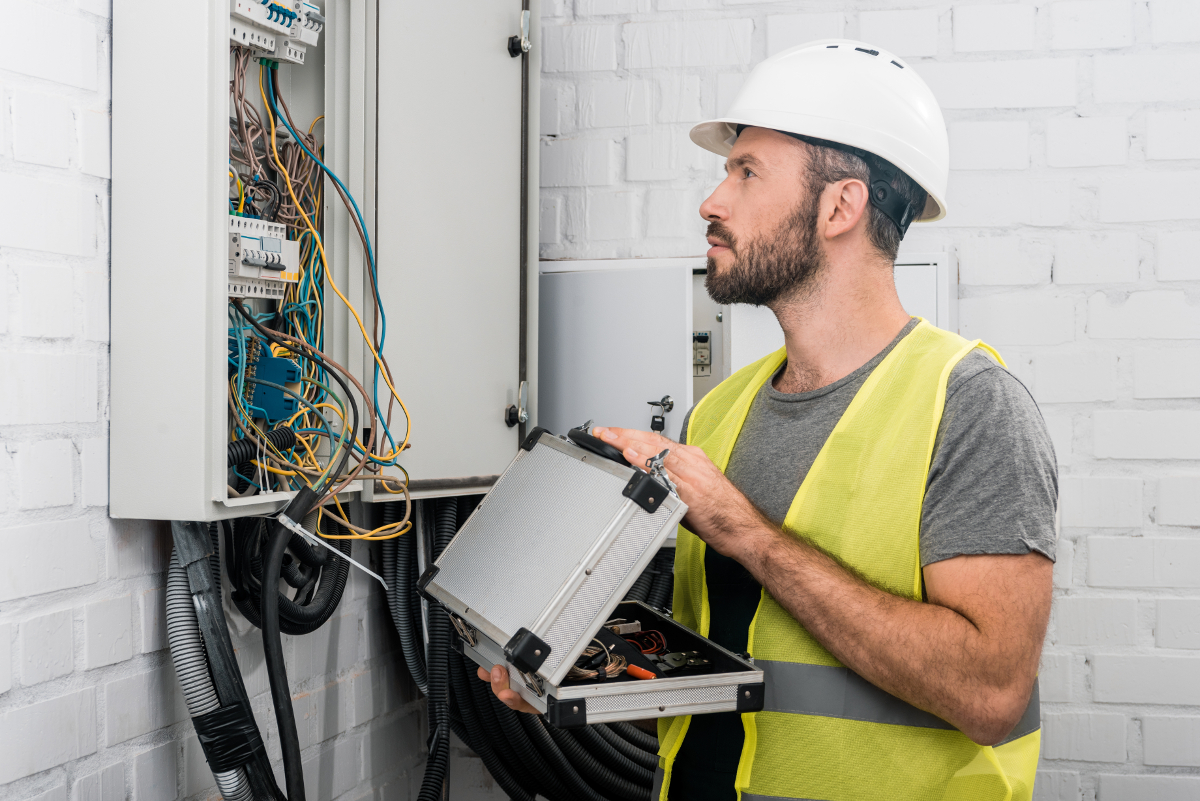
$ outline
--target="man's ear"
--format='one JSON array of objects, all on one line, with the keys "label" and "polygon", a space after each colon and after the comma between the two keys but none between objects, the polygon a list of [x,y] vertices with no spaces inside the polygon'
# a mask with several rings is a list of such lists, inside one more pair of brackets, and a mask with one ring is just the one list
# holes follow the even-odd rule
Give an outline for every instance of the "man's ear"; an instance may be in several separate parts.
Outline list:
[{"label": "man's ear", "polygon": [[833,238],[853,230],[866,215],[869,202],[868,189],[863,181],[856,179],[846,179],[827,186],[825,194],[828,204],[825,210],[825,237]]}]

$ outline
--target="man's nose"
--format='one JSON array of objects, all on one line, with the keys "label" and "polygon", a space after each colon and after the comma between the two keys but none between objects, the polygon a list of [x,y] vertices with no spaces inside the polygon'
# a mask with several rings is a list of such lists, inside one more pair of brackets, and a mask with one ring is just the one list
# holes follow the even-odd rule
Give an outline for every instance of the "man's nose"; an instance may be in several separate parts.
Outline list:
[{"label": "man's nose", "polygon": [[729,217],[728,208],[722,197],[722,185],[716,188],[701,205],[699,210],[702,218],[708,221],[726,221]]}]

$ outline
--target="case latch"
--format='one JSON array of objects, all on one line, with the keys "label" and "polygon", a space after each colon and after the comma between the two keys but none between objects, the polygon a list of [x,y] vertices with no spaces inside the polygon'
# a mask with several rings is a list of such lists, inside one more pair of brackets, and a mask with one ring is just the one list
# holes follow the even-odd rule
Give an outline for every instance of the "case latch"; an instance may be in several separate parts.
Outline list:
[{"label": "case latch", "polygon": [[646,465],[649,472],[638,472],[631,477],[622,492],[624,496],[631,499],[648,513],[653,514],[659,507],[669,492],[675,489],[667,475],[662,462],[670,451],[665,450],[659,454],[647,460]]}]

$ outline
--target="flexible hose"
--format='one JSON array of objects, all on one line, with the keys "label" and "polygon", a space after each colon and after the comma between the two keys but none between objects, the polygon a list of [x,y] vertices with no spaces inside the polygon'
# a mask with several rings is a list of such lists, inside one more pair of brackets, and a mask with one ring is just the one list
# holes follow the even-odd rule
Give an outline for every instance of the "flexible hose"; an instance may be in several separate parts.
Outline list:
[{"label": "flexible hose", "polygon": [[540,717],[527,714],[518,714],[518,721],[530,739],[549,763],[554,771],[571,790],[570,798],[586,801],[608,801],[605,797],[599,794],[567,758],[549,733],[549,727]]},{"label": "flexible hose", "polygon": [[[257,448],[255,443],[247,439],[240,439],[229,443],[227,457],[227,467],[244,464],[257,457],[260,452]],[[272,430],[266,433],[265,437],[278,451],[287,451],[294,447],[297,443],[295,432],[290,428],[284,427]]]},{"label": "flexible hose", "polygon": [[[440,604],[430,603],[428,614],[429,639],[427,665],[427,679],[431,726],[437,721],[430,747],[430,752],[419,795],[417,801],[436,801],[440,800],[448,766],[449,729],[449,688],[448,684],[449,658],[453,633],[447,612]],[[431,560],[435,560],[449,543],[456,531],[457,499],[450,498],[437,501],[434,536]]]},{"label": "flexible hose", "polygon": [[659,746],[657,737],[627,722],[614,722],[606,724],[610,730],[629,742],[641,749],[653,753],[657,753]]},{"label": "flexible hose", "polygon": [[603,793],[616,796],[627,801],[646,801],[649,787],[644,788],[618,775],[595,759],[570,732],[548,725],[547,732],[584,779],[596,786]]},{"label": "flexible hose", "polygon": [[467,743],[480,758],[493,778],[505,793],[515,801],[533,801],[533,796],[508,770],[497,754],[488,738],[479,714],[480,710],[473,704],[472,693],[468,686],[462,659],[456,654],[451,654],[449,659],[450,677],[455,696],[468,737]]},{"label": "flexible hose", "polygon": [[625,600],[646,602],[653,582],[653,563],[642,572],[627,594]]},{"label": "flexible hose", "polygon": [[591,755],[618,775],[639,785],[650,786],[653,781],[653,770],[645,768],[623,754],[606,740],[591,725],[570,731]]},{"label": "flexible hose", "polygon": [[[537,777],[539,793],[554,801],[570,801],[575,797],[543,757],[528,735],[518,719],[519,714],[493,696],[488,686],[479,681],[490,697],[500,726],[500,737],[511,744],[516,754],[517,762],[525,766]],[[468,664],[468,679],[470,669]]]},{"label": "flexible hose", "polygon": [[[319,578],[318,590],[308,599],[307,589],[297,593],[298,602],[277,592],[281,631],[290,635],[304,635],[316,630],[330,618],[340,603],[349,576],[349,561],[328,555],[335,562],[330,565],[326,556],[320,556],[298,535],[286,530],[288,535],[285,545],[302,562],[315,570],[304,582],[299,581],[300,569],[294,565],[285,568],[281,561],[280,571],[291,586],[304,586]],[[262,628],[261,612],[263,577],[262,554],[254,554],[253,549],[263,534],[255,522],[255,528],[225,538],[232,563],[230,574],[233,590],[231,597],[235,605],[252,625]],[[350,555],[351,545],[349,540],[338,539],[331,544],[346,557]],[[344,527],[330,520],[330,534],[345,534]],[[315,515],[305,518],[305,528],[309,530],[315,523]],[[323,562],[324,566],[317,575],[315,566]]]},{"label": "flexible hose", "polygon": [[657,753],[645,750],[629,742],[614,732],[607,724],[597,724],[590,727],[612,747],[626,757],[652,773],[658,766],[658,760]]},{"label": "flexible hose", "polygon": [[[415,537],[420,535],[414,530],[403,536],[382,542],[382,554],[384,578],[388,586],[387,598],[389,611],[400,639],[402,652],[411,677],[421,692],[428,695],[422,632],[419,628],[414,630],[413,604],[415,600],[418,610],[420,605],[414,590],[415,583],[411,578],[414,571]],[[400,519],[402,505],[397,502],[383,504],[383,524],[394,523]]]},{"label": "flexible hose", "polygon": [[[262,636],[266,664],[283,759],[286,790],[289,801],[306,801],[298,734],[289,686],[281,636],[280,617],[280,594],[277,589],[283,557],[292,533],[274,518],[269,527],[269,536],[263,567],[261,602]],[[283,513],[292,520],[303,520],[318,498],[311,488],[304,487],[297,493]]]},{"label": "flexible hose", "polygon": [[[475,678],[473,661],[469,666],[463,664],[463,674],[466,680],[463,686],[463,691],[471,697],[476,715],[481,725],[483,735],[501,763],[513,776],[519,785],[531,793],[536,792],[539,786],[538,778],[523,761],[517,758],[517,753],[512,744],[503,734],[494,706],[499,703],[489,686]],[[454,659],[462,664],[466,661],[460,656],[454,653]]]},{"label": "flexible hose", "polygon": [[[200,633],[198,620],[185,569],[180,563],[176,552],[172,550],[168,571],[166,598],[166,614],[167,632],[172,661],[183,693],[190,717],[196,717],[215,711],[221,706],[209,672],[206,653]],[[212,773],[218,789],[227,801],[253,801],[252,789],[244,770],[238,769]]]},{"label": "flexible hose", "polygon": [[646,602],[650,606],[657,609],[665,609],[670,605],[673,582],[674,549],[664,547],[655,557],[652,564],[655,574]]}]

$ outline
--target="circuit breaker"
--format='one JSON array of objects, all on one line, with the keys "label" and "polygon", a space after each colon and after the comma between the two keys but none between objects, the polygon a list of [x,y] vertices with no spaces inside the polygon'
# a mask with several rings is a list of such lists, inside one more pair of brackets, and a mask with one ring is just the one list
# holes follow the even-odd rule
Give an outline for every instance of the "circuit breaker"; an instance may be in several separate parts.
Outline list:
[{"label": "circuit breaker", "polygon": [[712,331],[693,331],[692,337],[693,347],[693,377],[708,377],[712,375]]},{"label": "circuit breaker", "polygon": [[[413,497],[484,490],[507,465],[537,411],[537,135],[540,53],[537,0],[462,0],[453,4],[351,0],[225,0],[207,3],[114,0],[110,512],[114,517],[207,520],[277,512],[301,486],[326,479],[341,499],[388,500],[405,484]],[[382,31],[420,30],[403,48]],[[258,444],[234,457],[230,443],[245,438]],[[169,70],[154,48],[170,40]],[[150,136],[165,120],[171,120],[171,136]],[[412,81],[414,74],[439,74],[438,82]]]}]

